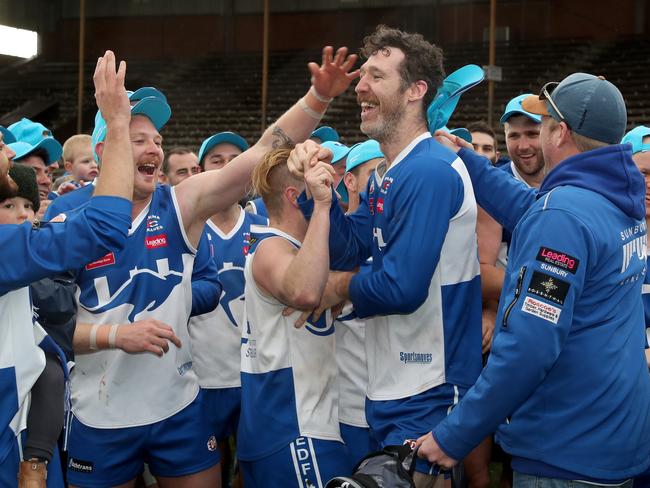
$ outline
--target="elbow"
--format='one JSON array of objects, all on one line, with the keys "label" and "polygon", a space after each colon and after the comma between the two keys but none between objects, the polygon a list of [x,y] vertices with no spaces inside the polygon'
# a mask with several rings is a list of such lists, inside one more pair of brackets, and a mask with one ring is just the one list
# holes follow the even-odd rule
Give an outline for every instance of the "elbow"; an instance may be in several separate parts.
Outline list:
[{"label": "elbow", "polygon": [[301,310],[312,310],[318,307],[320,303],[321,298],[321,294],[316,292],[315,290],[296,290],[296,292],[292,294],[288,297],[287,304],[292,307]]},{"label": "elbow", "polygon": [[423,305],[428,296],[428,287],[422,286],[423,287],[415,286],[415,283],[408,283],[410,285],[399,288],[394,302],[397,313],[404,314],[409,314],[413,313]]}]

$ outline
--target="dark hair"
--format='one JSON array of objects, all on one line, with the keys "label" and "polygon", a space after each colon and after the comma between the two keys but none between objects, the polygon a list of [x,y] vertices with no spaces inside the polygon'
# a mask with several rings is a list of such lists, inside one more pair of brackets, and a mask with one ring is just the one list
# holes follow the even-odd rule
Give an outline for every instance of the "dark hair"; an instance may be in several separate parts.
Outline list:
[{"label": "dark hair", "polygon": [[163,174],[167,175],[169,168],[169,160],[170,156],[175,155],[182,155],[192,153],[193,151],[187,147],[183,146],[174,147],[166,153],[163,160],[162,168]]},{"label": "dark hair", "polygon": [[492,137],[496,151],[497,141],[496,134],[492,127],[489,126],[486,122],[482,121],[478,121],[471,123],[467,126],[467,130],[471,133],[474,132],[478,132],[486,134]]},{"label": "dark hair", "polygon": [[423,99],[423,114],[426,121],[426,112],[444,78],[443,57],[443,50],[427,41],[421,34],[408,33],[385,25],[378,25],[375,32],[365,37],[363,41],[363,46],[360,52],[363,57],[368,58],[379,51],[392,47],[402,50],[405,55],[404,61],[400,65],[399,70],[402,81],[402,91],[406,90],[412,83],[421,80],[426,81],[428,88]]}]

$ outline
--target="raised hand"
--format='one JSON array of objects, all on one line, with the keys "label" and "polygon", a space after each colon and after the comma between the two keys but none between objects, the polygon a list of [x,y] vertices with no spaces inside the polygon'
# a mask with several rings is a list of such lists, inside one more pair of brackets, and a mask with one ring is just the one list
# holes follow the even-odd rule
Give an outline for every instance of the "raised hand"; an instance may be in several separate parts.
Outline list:
[{"label": "raised hand", "polygon": [[130,105],[124,84],[126,72],[126,63],[121,61],[117,70],[115,56],[113,52],[109,50],[103,56],[99,58],[96,67],[93,77],[95,88],[95,98],[99,109],[108,126],[110,121],[124,120],[128,124],[131,116]]},{"label": "raised hand", "polygon": [[308,165],[305,169],[304,179],[308,189],[315,204],[326,204],[328,208],[331,203],[332,195],[332,185],[335,172],[331,164],[323,161],[318,161],[316,165],[312,166]]},{"label": "raised hand", "polygon": [[297,144],[291,152],[287,162],[289,169],[296,177],[303,178],[307,167],[313,167],[319,161],[323,161],[330,162],[333,156],[332,152],[328,149],[321,146],[314,141],[308,139],[307,141]]},{"label": "raised hand", "polygon": [[311,80],[313,88],[316,92],[317,97],[331,99],[339,95],[345,91],[353,80],[359,76],[359,70],[350,71],[354,66],[358,57],[356,54],[347,55],[348,51],[346,47],[339,48],[334,56],[334,50],[332,46],[327,46],[323,48],[322,57],[322,62],[320,66],[316,63],[310,62],[308,66],[312,76]]}]

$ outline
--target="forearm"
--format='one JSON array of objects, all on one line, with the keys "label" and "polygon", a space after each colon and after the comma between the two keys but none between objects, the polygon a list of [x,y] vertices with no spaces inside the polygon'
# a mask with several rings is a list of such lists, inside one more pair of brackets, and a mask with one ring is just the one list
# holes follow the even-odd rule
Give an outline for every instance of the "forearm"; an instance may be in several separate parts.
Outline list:
[{"label": "forearm", "polygon": [[77,322],[75,332],[73,338],[73,349],[76,354],[84,354],[96,352],[97,350],[114,349],[116,348],[115,342],[116,338],[118,325],[102,324],[104,325],[81,323]]},{"label": "forearm", "polygon": [[484,263],[480,264],[482,294],[483,300],[498,300],[500,296],[503,284],[504,276],[504,270],[493,265]]},{"label": "forearm", "polygon": [[329,270],[329,249],[328,245],[329,223],[329,206],[316,204],[302,246],[287,268],[284,277],[282,287],[288,300],[295,302],[287,304],[308,308],[318,304],[327,281]]},{"label": "forearm", "polygon": [[108,124],[102,159],[102,174],[93,195],[97,196],[110,195],[132,200],[133,195],[133,178],[134,166],[129,131],[129,120],[119,120]]}]

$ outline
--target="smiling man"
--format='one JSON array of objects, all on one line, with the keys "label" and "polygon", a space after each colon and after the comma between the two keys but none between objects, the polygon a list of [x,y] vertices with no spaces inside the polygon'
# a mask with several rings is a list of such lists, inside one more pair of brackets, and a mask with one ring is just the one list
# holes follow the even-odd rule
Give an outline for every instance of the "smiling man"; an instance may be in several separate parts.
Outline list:
[{"label": "smiling man", "polygon": [[[366,319],[366,346],[368,357],[367,419],[373,445],[377,448],[418,437],[429,421],[436,425],[474,382],[481,369],[481,304],[479,270],[475,235],[476,209],[471,182],[462,161],[435,141],[427,130],[426,110],[443,78],[442,51],[419,36],[380,25],[365,41],[362,53],[367,59],[361,68],[361,79],[356,87],[357,99],[361,109],[361,131],[378,142],[387,162],[379,164],[369,180],[367,189],[356,212],[345,216],[336,202],[331,206],[330,259],[332,269],[352,270],[372,256],[372,270],[361,273],[347,272],[333,274],[318,311],[346,300],[352,301],[358,317]],[[292,172],[304,174],[303,160],[312,165],[315,158],[307,157],[316,147],[312,140],[296,148],[291,159]],[[417,488],[432,486],[437,472],[429,463],[418,463],[415,480]],[[303,210],[309,215],[312,200],[303,202]]]}]

